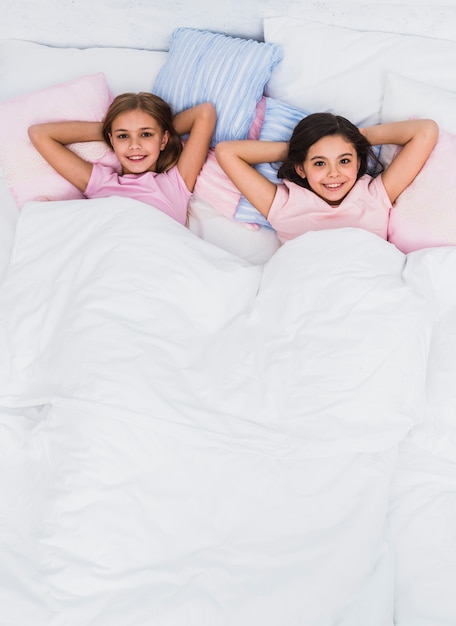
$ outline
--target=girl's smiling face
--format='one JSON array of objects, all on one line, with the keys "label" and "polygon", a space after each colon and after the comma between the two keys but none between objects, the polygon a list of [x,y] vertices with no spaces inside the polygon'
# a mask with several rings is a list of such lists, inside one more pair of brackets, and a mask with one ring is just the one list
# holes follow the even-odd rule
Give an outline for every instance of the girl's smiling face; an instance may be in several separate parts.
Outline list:
[{"label": "girl's smiling face", "polygon": [[357,153],[353,145],[340,135],[328,135],[319,140],[309,148],[305,161],[300,165],[296,166],[296,171],[301,178],[306,178],[311,189],[330,205],[337,206],[349,192],[356,182],[360,163]]},{"label": "girl's smiling face", "polygon": [[155,119],[150,114],[139,109],[122,112],[114,120],[109,135],[112,147],[122,166],[122,174],[139,174],[149,171],[156,171],[156,164],[161,151],[165,148],[168,140],[168,133],[163,131]]}]

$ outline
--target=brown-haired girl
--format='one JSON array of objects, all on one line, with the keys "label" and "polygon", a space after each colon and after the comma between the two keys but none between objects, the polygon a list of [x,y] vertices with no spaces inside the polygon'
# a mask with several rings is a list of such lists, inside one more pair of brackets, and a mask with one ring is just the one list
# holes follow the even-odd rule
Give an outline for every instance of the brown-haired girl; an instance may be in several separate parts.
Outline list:
[{"label": "brown-haired girl", "polygon": [[[29,129],[29,137],[35,147],[54,169],[82,192],[87,198],[106,197],[114,195],[128,196],[147,203],[168,214],[183,225],[187,219],[187,205],[198,175],[206,159],[216,122],[216,111],[211,103],[200,104],[179,113],[173,118],[170,105],[156,95],[146,92],[121,94],[114,99],[107,112],[103,122],[64,121],[33,125]],[[106,165],[92,163],[83,159],[66,146],[73,143],[104,140],[115,152],[121,167],[121,174]],[[183,146],[181,135],[189,135]]]}]

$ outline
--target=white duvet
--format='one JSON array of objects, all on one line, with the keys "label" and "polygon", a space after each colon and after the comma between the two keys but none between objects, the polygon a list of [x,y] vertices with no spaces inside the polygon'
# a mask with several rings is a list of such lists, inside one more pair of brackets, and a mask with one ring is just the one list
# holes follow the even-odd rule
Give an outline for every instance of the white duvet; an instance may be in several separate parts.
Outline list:
[{"label": "white duvet", "polygon": [[[159,212],[135,200],[111,199],[27,204],[20,217],[12,257],[0,290],[0,460],[1,516],[0,603],[4,626],[148,626],[252,626],[370,626],[455,625],[456,614],[452,580],[456,580],[456,483],[455,296],[456,250],[444,248],[406,255],[370,233],[354,229],[310,233],[284,245],[265,265],[253,265],[204,241]],[[432,613],[437,602],[440,622]]]}]

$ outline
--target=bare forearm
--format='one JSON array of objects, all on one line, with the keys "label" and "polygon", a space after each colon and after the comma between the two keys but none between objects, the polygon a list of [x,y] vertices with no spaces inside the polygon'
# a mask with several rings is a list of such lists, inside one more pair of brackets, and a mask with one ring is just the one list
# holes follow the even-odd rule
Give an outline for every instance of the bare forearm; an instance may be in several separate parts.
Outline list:
[{"label": "bare forearm", "polygon": [[216,150],[217,158],[222,165],[225,159],[235,157],[251,165],[270,162],[284,161],[288,153],[288,142],[273,142],[258,140],[233,140],[235,141],[223,142],[217,145]]},{"label": "bare forearm", "polygon": [[215,151],[217,160],[223,170],[240,191],[263,216],[267,217],[277,190],[277,186],[253,167],[257,164],[268,162],[284,161],[288,153],[288,144],[284,142],[269,142],[258,140],[248,140],[228,141],[217,144]]},{"label": "bare forearm", "polygon": [[34,145],[38,145],[41,141],[51,140],[65,145],[73,143],[103,140],[102,131],[102,122],[89,122],[71,121],[69,122],[54,122],[34,125],[29,128],[29,136]]},{"label": "bare forearm", "polygon": [[30,139],[35,148],[48,163],[59,173],[79,189],[84,192],[87,186],[92,170],[92,164],[79,157],[76,153],[68,148],[68,144],[83,142],[102,140],[102,124],[98,122],[57,122],[31,126],[28,130]]},{"label": "bare forearm", "polygon": [[417,175],[423,166],[433,149],[437,141],[439,133],[438,125],[433,120],[423,119],[418,119],[375,126],[364,129],[363,133],[372,144],[395,144],[402,147],[382,174],[383,183],[391,203],[395,202],[398,197]]},{"label": "bare forearm", "polygon": [[366,128],[360,129],[362,133],[372,145],[394,144],[403,146],[413,139],[418,136],[432,138],[438,135],[438,128],[433,120],[425,119],[410,120],[376,125]]},{"label": "bare forearm", "polygon": [[190,133],[196,123],[202,124],[206,126],[211,126],[215,127],[216,119],[216,114],[215,109],[211,103],[203,103],[202,104],[196,105],[177,114],[174,118],[173,123],[174,128],[179,135],[182,135]]}]

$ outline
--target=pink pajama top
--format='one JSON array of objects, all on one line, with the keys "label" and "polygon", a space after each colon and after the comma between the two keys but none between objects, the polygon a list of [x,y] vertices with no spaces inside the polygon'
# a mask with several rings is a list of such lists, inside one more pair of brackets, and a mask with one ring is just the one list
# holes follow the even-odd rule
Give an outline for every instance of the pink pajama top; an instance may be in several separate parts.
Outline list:
[{"label": "pink pajama top", "polygon": [[164,173],[148,172],[139,175],[135,174],[120,175],[110,167],[97,163],[93,167],[90,179],[84,194],[88,198],[101,198],[115,195],[132,198],[146,203],[165,213],[185,226],[187,219],[187,205],[191,194],[181,176],[177,165]]},{"label": "pink pajama top", "polygon": [[286,180],[278,186],[275,197],[267,218],[269,222],[276,231],[279,238],[282,243],[309,231],[350,227],[362,228],[387,239],[387,229],[391,203],[385,189],[380,175],[375,178],[365,174],[356,183],[349,193],[338,206],[331,206],[315,193],[292,182]]}]

